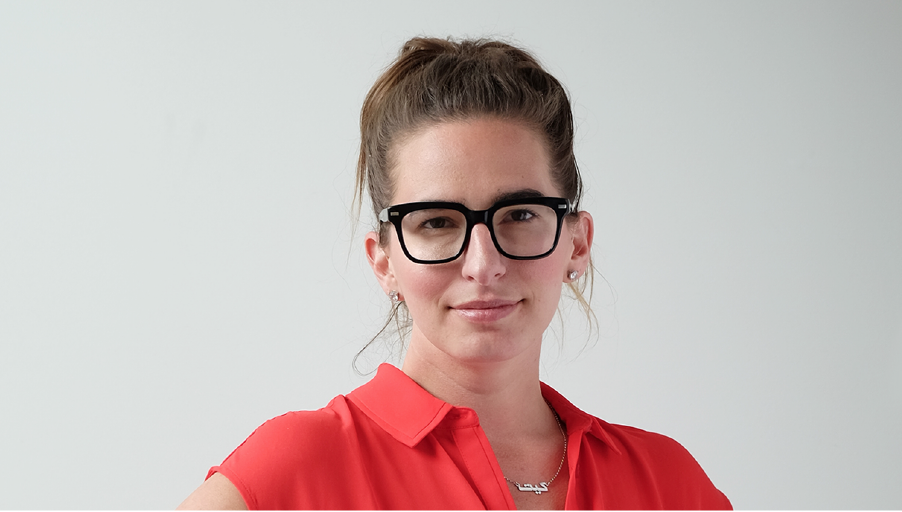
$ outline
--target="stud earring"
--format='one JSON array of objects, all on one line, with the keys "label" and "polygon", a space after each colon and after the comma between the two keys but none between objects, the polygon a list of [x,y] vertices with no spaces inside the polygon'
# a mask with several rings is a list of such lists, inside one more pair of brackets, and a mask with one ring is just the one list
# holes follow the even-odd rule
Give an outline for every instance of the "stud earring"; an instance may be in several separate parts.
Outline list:
[{"label": "stud earring", "polygon": [[579,275],[579,272],[576,270],[571,270],[568,274],[568,278],[571,280],[575,280]]},{"label": "stud earring", "polygon": [[391,290],[388,294],[389,297],[392,303],[397,303],[400,301],[398,292],[394,290]]}]

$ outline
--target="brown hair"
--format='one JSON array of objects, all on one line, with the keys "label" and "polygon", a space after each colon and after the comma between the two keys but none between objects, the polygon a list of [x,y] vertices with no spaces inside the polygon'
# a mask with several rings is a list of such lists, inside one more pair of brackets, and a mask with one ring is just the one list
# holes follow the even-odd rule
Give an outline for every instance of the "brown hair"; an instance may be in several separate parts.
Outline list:
[{"label": "brown hair", "polygon": [[[404,43],[398,57],[376,81],[366,96],[360,115],[361,142],[354,199],[358,212],[362,206],[364,189],[368,192],[375,216],[390,204],[395,189],[392,177],[393,151],[403,139],[425,126],[443,122],[490,116],[522,123],[541,134],[550,156],[552,178],[562,196],[570,200],[578,212],[583,186],[573,150],[574,127],[570,102],[564,87],[527,51],[503,42],[488,40],[459,40],[416,37]],[[583,294],[588,282],[591,296],[593,269],[591,261],[583,279],[569,285],[576,298],[589,315],[594,316]],[[379,227],[380,243],[387,243],[388,222]],[[397,318],[398,308],[393,308],[393,312],[380,334]]]}]

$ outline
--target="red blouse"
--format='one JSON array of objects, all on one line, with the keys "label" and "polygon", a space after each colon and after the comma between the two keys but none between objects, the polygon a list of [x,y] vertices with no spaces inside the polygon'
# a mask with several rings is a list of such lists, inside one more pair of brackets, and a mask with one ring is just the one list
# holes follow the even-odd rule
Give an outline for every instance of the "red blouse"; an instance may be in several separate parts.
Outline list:
[{"label": "red blouse", "polygon": [[[325,409],[287,413],[264,423],[207,476],[219,471],[237,487],[249,509],[515,509],[514,503],[495,456],[473,410],[453,406],[434,397],[394,366],[383,364],[374,379],[346,396],[337,396]],[[567,427],[569,476],[566,509],[731,509],[730,501],[716,489],[693,457],[673,439],[629,427],[609,424],[582,411],[543,383],[542,392]]]}]

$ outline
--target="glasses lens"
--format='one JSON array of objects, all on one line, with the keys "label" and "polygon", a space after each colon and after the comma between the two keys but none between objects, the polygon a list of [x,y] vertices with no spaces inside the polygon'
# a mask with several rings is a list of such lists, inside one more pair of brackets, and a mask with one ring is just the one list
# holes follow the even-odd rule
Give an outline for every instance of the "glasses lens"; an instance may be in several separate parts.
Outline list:
[{"label": "glasses lens", "polygon": [[465,217],[461,212],[451,209],[434,208],[413,211],[404,216],[401,223],[405,248],[413,258],[425,261],[437,261],[453,257],[458,254],[463,244],[466,234],[467,222]]},{"label": "glasses lens", "polygon": [[502,250],[512,256],[521,257],[533,257],[546,253],[552,249],[557,233],[557,226],[558,222],[556,212],[550,207],[542,205],[522,204],[509,206],[498,210],[493,217],[493,229],[498,243]]}]

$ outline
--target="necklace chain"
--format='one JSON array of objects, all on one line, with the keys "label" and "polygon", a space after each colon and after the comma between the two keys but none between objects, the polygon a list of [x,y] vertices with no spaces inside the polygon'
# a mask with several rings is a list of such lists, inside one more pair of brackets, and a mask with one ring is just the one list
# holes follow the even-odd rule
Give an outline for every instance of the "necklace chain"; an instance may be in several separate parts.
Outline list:
[{"label": "necklace chain", "polygon": [[537,484],[521,484],[504,476],[505,480],[516,487],[520,492],[533,492],[538,495],[548,491],[548,488],[559,474],[566,459],[567,449],[567,438],[561,421],[559,416],[552,406],[546,399],[546,403],[553,414],[557,423],[563,438],[564,444],[564,448],[562,457],[556,472],[549,480],[541,482]]}]

